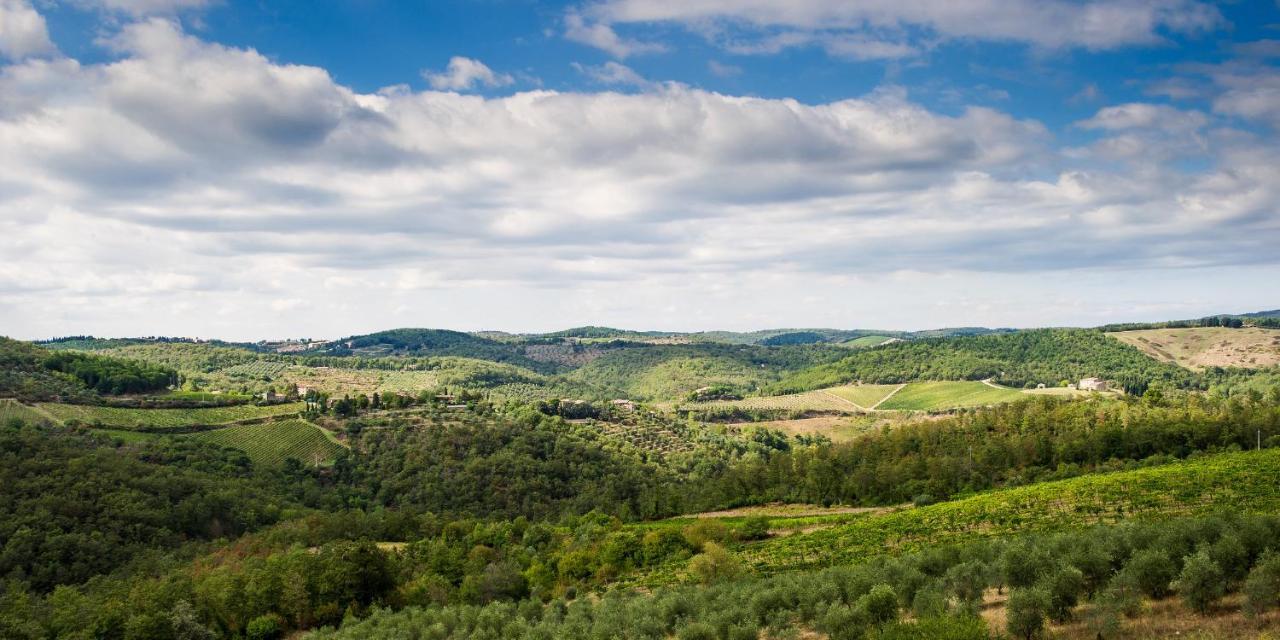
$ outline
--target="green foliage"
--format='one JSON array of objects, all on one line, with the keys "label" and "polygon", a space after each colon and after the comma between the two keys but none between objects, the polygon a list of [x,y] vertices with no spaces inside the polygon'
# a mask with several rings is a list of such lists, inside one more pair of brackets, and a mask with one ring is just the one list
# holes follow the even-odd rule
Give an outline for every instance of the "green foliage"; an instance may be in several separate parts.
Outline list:
[{"label": "green foliage", "polygon": [[962,407],[993,405],[1025,399],[1025,394],[1013,389],[994,387],[981,382],[960,381],[962,382],[926,382],[910,384],[883,402],[878,408],[885,410],[941,410]]},{"label": "green foliage", "polygon": [[1244,585],[1244,591],[1246,598],[1245,611],[1251,616],[1255,617],[1275,608],[1280,604],[1280,555],[1273,551],[1269,551],[1263,555],[1249,573]]},{"label": "green foliage", "polygon": [[898,383],[919,380],[976,380],[992,378],[1007,386],[1022,388],[1027,382],[1053,385],[1063,378],[1076,379],[1091,376],[1120,380],[1134,379],[1147,383],[1159,381],[1178,386],[1195,384],[1194,374],[1175,366],[1157,362],[1135,348],[1107,336],[1102,331],[1079,329],[1038,329],[1010,333],[907,341],[854,352],[834,363],[824,364],[788,376],[770,387],[771,393],[790,393],[832,386],[858,380],[875,383]]},{"label": "green foliage", "polygon": [[702,545],[703,552],[691,559],[689,565],[689,572],[693,575],[703,584],[711,584],[732,579],[741,575],[743,571],[741,563],[732,553],[719,544],[712,542],[707,542]]},{"label": "green foliage", "polygon": [[1018,638],[1030,640],[1040,634],[1045,625],[1045,620],[1050,604],[1050,599],[1044,591],[1038,588],[1023,588],[1014,590],[1010,593],[1006,613],[1006,627],[1010,634]]},{"label": "green foliage", "polygon": [[1176,583],[1176,590],[1190,608],[1202,614],[1206,613],[1212,604],[1222,597],[1226,590],[1226,577],[1221,567],[1204,550],[1184,559],[1183,566]]},{"label": "green foliage", "polygon": [[158,442],[118,447],[92,434],[35,426],[0,426],[0,486],[4,487],[4,500],[0,500],[0,575],[17,577],[38,591],[47,591],[60,584],[74,584],[116,568],[147,548],[176,548],[189,539],[210,539],[237,535],[276,521],[289,502],[259,483],[234,477],[248,474],[247,461],[194,443]]},{"label": "green foliage", "polygon": [[43,359],[42,366],[49,370],[68,374],[79,380],[86,386],[102,394],[134,394],[161,390],[177,381],[176,370],[138,362],[81,353],[59,351],[51,353]]},{"label": "green foliage", "polygon": [[1177,575],[1178,570],[1176,565],[1165,550],[1153,548],[1136,553],[1124,567],[1124,571],[1133,578],[1137,587],[1144,595],[1154,598],[1160,598],[1169,594],[1172,582]]}]

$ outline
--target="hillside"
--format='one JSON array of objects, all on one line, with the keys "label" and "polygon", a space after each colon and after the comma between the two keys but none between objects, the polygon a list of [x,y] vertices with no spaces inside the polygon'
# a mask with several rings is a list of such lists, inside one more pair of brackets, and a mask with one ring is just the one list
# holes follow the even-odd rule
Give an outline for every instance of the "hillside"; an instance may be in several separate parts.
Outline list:
[{"label": "hillside", "polygon": [[562,369],[552,363],[542,362],[525,356],[520,346],[463,332],[434,329],[404,328],[348,337],[327,343],[323,346],[305,353],[342,356],[380,357],[389,355],[424,357],[455,356],[511,364],[543,373],[553,373]]},{"label": "hillside", "polygon": [[1256,328],[1201,327],[1140,330],[1110,333],[1106,334],[1139,349],[1155,359],[1199,371],[1209,367],[1226,367],[1259,368],[1280,365],[1280,329]]},{"label": "hillside", "polygon": [[1057,387],[1063,380],[1072,381],[1092,376],[1118,381],[1139,392],[1152,382],[1161,382],[1175,386],[1197,385],[1195,378],[1182,368],[1153,360],[1138,349],[1110,338],[1100,331],[1081,329],[1038,329],[1008,333],[906,341],[856,351],[839,360],[785,376],[765,390],[770,393],[786,393],[839,385],[856,381],[872,383],[899,383],[920,380],[977,380],[990,378],[1005,386],[1018,387],[1040,384]]}]

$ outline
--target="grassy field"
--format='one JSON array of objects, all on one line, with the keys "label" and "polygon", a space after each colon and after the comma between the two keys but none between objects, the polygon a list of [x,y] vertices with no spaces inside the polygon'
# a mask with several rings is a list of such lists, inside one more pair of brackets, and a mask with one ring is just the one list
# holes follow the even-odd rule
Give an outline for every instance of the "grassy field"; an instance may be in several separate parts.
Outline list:
[{"label": "grassy field", "polygon": [[1013,401],[1025,397],[1020,390],[994,387],[978,381],[951,381],[949,382],[925,382],[909,384],[878,407],[884,410],[943,410],[952,408],[990,405]]},{"label": "grassy field", "polygon": [[185,409],[143,409],[45,403],[36,406],[64,423],[75,420],[88,425],[99,425],[131,430],[153,430],[178,429],[208,425],[220,425],[262,418],[295,414],[303,409],[303,403],[296,403],[266,406],[244,405],[224,407]]},{"label": "grassy field", "polygon": [[877,335],[868,335],[859,337],[839,344],[843,346],[858,348],[867,348],[881,345],[887,341],[893,339],[889,336]]},{"label": "grassy field", "polygon": [[19,419],[25,423],[32,424],[48,420],[48,417],[32,407],[20,403],[15,400],[9,399],[0,399],[0,424],[4,424],[13,419]]},{"label": "grassy field", "polygon": [[854,403],[865,409],[870,409],[894,392],[900,385],[886,385],[865,384],[861,385],[849,385],[827,388],[825,391]]},{"label": "grassy field", "polygon": [[[1222,454],[1137,470],[1093,475],[991,492],[931,506],[858,516],[854,514],[816,516],[816,523],[793,534],[735,546],[736,551],[752,567],[763,573],[848,563],[875,554],[909,552],[936,545],[965,542],[983,537],[1075,528],[1133,518],[1151,518],[1202,514],[1222,509],[1252,513],[1269,513],[1280,508],[1280,448],[1255,452]],[[683,580],[683,565],[660,567],[639,578],[644,584],[660,584]],[[785,518],[778,524],[791,525],[794,518]]]},{"label": "grassy field", "polygon": [[1177,328],[1115,332],[1108,335],[1136,347],[1156,359],[1196,370],[1212,366],[1252,368],[1266,367],[1280,364],[1280,329],[1204,327],[1200,328]]},{"label": "grassy field", "polygon": [[331,436],[315,425],[300,419],[291,419],[248,425],[241,425],[197,433],[187,436],[211,443],[243,450],[255,464],[265,466],[280,466],[288,458],[295,458],[307,465],[321,464],[332,460],[343,447]]}]

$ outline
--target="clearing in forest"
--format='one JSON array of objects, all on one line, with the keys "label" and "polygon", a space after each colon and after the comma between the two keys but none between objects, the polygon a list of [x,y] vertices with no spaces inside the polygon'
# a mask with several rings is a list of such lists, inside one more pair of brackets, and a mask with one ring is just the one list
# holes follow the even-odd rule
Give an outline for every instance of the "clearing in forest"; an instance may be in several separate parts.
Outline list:
[{"label": "clearing in forest", "polygon": [[878,408],[884,410],[942,410],[965,407],[991,405],[1014,401],[1025,396],[1020,390],[990,385],[980,381],[912,382],[881,404]]},{"label": "clearing in forest", "polygon": [[193,434],[188,436],[202,441],[243,450],[254,464],[273,467],[282,465],[287,458],[294,458],[307,465],[317,465],[331,462],[340,450],[344,448],[333,436],[314,424],[300,419],[290,419],[247,425],[240,425]]},{"label": "clearing in forest", "polygon": [[1115,332],[1106,334],[1136,347],[1157,360],[1172,363],[1195,370],[1216,366],[1225,367],[1258,368],[1280,364],[1280,329],[1208,327],[1194,328],[1172,328]]}]

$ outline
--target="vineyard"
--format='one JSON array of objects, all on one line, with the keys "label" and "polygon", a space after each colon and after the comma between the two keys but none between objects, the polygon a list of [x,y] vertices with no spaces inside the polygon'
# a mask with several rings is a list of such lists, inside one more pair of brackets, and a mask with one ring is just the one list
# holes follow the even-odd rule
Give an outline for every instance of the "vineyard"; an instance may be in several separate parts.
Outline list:
[{"label": "vineyard", "polygon": [[953,408],[991,405],[1014,401],[1025,397],[1020,390],[998,387],[994,387],[978,381],[958,381],[954,382],[923,382],[909,384],[878,407],[884,410],[944,410]]},{"label": "vineyard", "polygon": [[825,389],[825,391],[856,404],[865,409],[870,409],[882,401],[902,385],[885,385],[863,384],[861,385],[847,385]]},{"label": "vineyard", "polygon": [[76,422],[97,426],[110,426],[123,429],[160,431],[210,425],[219,425],[277,416],[295,414],[303,409],[303,404],[298,403],[264,406],[246,405],[206,408],[170,409],[143,409],[46,403],[38,405],[39,409],[49,413],[62,423]]},{"label": "vineyard", "polygon": [[219,372],[231,378],[244,378],[256,380],[273,380],[291,366],[286,362],[258,360],[228,367],[220,370]]},{"label": "vineyard", "polygon": [[42,414],[37,410],[29,406],[20,403],[11,399],[0,399],[0,424],[6,424],[13,420],[20,420],[25,423],[32,424],[48,420],[48,417]]},{"label": "vineyard", "polygon": [[647,451],[664,455],[692,451],[695,447],[694,443],[668,426],[641,421],[640,424],[598,423],[601,433],[609,438],[625,442],[632,446]]},{"label": "vineyard", "polygon": [[739,400],[725,400],[687,404],[680,407],[681,410],[695,411],[700,410],[725,410],[736,409],[754,411],[787,412],[791,413],[824,412],[850,413],[861,411],[859,407],[841,397],[836,396],[823,390],[795,394],[772,396],[749,397]]},{"label": "vineyard", "polygon": [[[1280,449],[1257,452],[1220,454],[1177,463],[1129,471],[1101,474],[992,492],[950,502],[859,518],[844,524],[743,545],[738,550],[744,560],[762,573],[844,563],[887,551],[901,553],[983,537],[1075,528],[1133,518],[1152,518],[1203,514],[1223,510],[1251,513],[1270,513],[1280,507]],[[654,584],[679,580],[680,567],[666,566],[643,580]]]},{"label": "vineyard", "polygon": [[254,464],[264,466],[280,466],[290,457],[309,465],[321,464],[332,460],[342,448],[331,436],[315,425],[300,419],[288,419],[249,425],[241,425],[193,434],[189,437],[213,444],[239,449],[245,452]]}]

